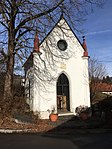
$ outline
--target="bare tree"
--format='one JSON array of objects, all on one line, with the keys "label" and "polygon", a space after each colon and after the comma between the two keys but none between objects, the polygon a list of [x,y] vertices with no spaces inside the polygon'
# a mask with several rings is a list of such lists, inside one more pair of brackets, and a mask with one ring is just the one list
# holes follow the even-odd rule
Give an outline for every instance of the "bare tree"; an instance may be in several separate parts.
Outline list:
[{"label": "bare tree", "polygon": [[3,54],[4,56],[3,50],[4,49],[0,48],[0,95],[4,95],[3,94],[4,80],[5,73],[6,71],[6,67],[4,58]]},{"label": "bare tree", "polygon": [[0,44],[3,48],[2,50],[2,54],[3,58],[6,63],[6,74],[4,90],[4,99],[8,105],[12,102],[10,102],[13,97],[13,77],[15,61],[15,58],[19,57],[21,61],[25,59],[24,58],[28,56],[29,52],[29,48],[32,48],[32,40],[36,31],[38,32],[40,38],[46,37],[45,36],[45,35],[54,24],[61,13],[63,13],[67,19],[69,19],[70,24],[76,29],[75,27],[77,23],[81,23],[85,15],[91,8],[93,4],[100,6],[104,3],[104,0],[52,0],[50,1],[44,0],[0,0]]},{"label": "bare tree", "polygon": [[101,82],[101,81],[103,78],[104,77],[107,75],[106,69],[104,65],[99,62],[97,58],[94,57],[90,59],[89,64],[89,71],[90,85],[90,97],[92,102],[95,98],[98,91],[98,83]]}]

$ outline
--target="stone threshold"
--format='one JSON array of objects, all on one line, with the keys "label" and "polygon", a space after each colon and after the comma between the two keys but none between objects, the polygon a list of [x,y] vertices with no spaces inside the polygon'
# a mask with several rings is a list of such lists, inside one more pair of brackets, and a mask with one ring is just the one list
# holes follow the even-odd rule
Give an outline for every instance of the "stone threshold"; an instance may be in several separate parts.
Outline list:
[{"label": "stone threshold", "polygon": [[72,112],[62,112],[64,113],[59,112],[58,115],[59,116],[71,116],[75,114]]}]

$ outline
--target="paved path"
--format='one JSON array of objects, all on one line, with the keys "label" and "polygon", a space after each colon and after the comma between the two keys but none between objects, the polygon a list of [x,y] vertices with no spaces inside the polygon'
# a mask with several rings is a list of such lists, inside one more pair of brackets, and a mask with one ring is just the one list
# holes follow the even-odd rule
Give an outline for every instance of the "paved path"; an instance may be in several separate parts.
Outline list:
[{"label": "paved path", "polygon": [[[59,122],[61,123],[51,123],[52,125],[56,125],[56,128],[53,129],[46,133],[36,134],[38,133],[33,134],[29,133],[26,134],[21,132],[17,133],[12,133],[12,130],[2,130],[1,128],[0,132],[6,132],[4,133],[0,133],[0,149],[61,149],[59,148],[69,149],[112,149],[112,129],[101,129],[99,123],[100,122],[96,123],[93,121],[89,121],[85,122],[74,119],[74,117],[71,117],[69,120],[67,117],[63,120],[62,118]],[[27,130],[25,131],[24,129],[24,132],[27,132]],[[22,130],[17,130],[20,131]]]},{"label": "paved path", "polygon": [[105,131],[107,130],[100,132],[102,131],[94,130],[72,130],[75,131],[71,134],[66,135],[62,134],[43,135],[33,134],[0,134],[0,149],[26,149],[24,148],[31,149],[58,149],[62,148],[67,149],[104,149],[112,149],[112,132],[111,130]]},{"label": "paved path", "polygon": [[74,143],[69,140],[53,138],[39,136],[35,134],[0,134],[0,149],[57,149],[62,148],[67,149],[71,148],[69,149],[77,149],[77,148],[74,144]]}]

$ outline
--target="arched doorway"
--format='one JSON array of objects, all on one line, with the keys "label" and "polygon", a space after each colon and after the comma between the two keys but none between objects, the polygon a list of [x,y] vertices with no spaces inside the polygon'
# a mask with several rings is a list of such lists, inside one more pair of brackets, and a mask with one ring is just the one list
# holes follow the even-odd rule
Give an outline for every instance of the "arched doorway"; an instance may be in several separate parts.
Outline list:
[{"label": "arched doorway", "polygon": [[59,77],[57,81],[57,107],[58,111],[62,111],[62,112],[66,111],[70,111],[70,105],[69,90],[69,81],[67,77],[63,72]]}]

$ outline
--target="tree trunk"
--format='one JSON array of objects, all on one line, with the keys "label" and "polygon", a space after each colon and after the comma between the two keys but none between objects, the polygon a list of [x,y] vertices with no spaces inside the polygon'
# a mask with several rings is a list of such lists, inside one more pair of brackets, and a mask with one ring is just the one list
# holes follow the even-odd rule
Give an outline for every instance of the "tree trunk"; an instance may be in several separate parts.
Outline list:
[{"label": "tree trunk", "polygon": [[[5,78],[4,93],[4,101],[6,101],[6,102],[13,99],[13,72],[14,62],[14,58],[13,54],[10,54],[9,58],[8,56],[7,69],[7,70]],[[10,50],[13,50],[11,48],[10,46]]]},{"label": "tree trunk", "polygon": [[16,9],[15,5],[16,7],[15,2],[17,2],[13,0],[12,2],[12,6],[10,15],[10,19],[8,25],[8,46],[7,61],[7,68],[5,80],[4,89],[4,100],[5,104],[3,109],[6,110],[3,112],[10,112],[8,111],[12,110],[11,103],[12,103],[13,95],[13,79],[14,63],[14,59],[15,55],[14,57],[15,43],[15,21],[16,15],[15,15],[16,10],[15,7]]},{"label": "tree trunk", "polygon": [[6,105],[3,105],[3,112],[7,113],[7,112],[11,111],[11,105],[13,98],[13,78],[14,62],[14,53],[13,55],[15,46],[14,43],[14,35],[13,35],[14,33],[10,31],[9,33],[8,48],[8,52],[7,65],[7,69],[5,78],[4,91],[4,104]]}]

